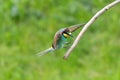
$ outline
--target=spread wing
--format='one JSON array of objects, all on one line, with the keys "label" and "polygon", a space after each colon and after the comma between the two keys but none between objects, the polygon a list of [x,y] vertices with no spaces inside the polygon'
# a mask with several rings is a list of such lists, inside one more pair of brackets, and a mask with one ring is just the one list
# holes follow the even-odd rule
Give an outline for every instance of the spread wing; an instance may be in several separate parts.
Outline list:
[{"label": "spread wing", "polygon": [[85,25],[85,23],[81,24],[73,25],[67,28],[70,30],[68,31],[73,32],[77,30],[77,29]]}]

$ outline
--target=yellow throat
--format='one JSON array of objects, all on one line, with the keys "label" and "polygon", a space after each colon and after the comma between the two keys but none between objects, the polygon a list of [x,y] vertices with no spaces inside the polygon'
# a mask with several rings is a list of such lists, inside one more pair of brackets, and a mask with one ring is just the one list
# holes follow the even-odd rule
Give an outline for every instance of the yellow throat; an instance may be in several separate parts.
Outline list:
[{"label": "yellow throat", "polygon": [[69,32],[70,35],[69,35],[65,33],[63,35],[67,38],[72,34],[70,33]]}]

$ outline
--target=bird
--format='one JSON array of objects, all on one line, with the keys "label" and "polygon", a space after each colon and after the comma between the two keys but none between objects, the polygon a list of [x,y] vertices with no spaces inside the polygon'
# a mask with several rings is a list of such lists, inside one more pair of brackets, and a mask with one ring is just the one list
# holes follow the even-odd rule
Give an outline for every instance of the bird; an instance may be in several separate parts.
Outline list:
[{"label": "bird", "polygon": [[37,53],[38,56],[41,56],[46,54],[50,52],[52,52],[58,49],[63,48],[67,41],[67,38],[72,37],[73,37],[72,32],[76,31],[77,29],[85,25],[85,23],[81,24],[79,24],[73,25],[69,27],[63,28],[57,31],[54,36],[52,46],[49,48],[41,52]]}]

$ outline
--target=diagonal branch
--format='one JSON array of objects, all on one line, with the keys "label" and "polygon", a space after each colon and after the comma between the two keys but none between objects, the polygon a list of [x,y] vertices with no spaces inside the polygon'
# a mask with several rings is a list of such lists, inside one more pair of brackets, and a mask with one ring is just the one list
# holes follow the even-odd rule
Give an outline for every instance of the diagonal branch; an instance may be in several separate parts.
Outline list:
[{"label": "diagonal branch", "polygon": [[71,52],[76,46],[80,40],[81,38],[88,28],[88,26],[89,28],[91,24],[99,17],[105,12],[117,4],[120,3],[120,0],[116,0],[114,1],[103,8],[94,15],[83,28],[80,33],[79,33],[77,37],[70,48],[68,50],[64,56],[64,59],[67,59]]}]

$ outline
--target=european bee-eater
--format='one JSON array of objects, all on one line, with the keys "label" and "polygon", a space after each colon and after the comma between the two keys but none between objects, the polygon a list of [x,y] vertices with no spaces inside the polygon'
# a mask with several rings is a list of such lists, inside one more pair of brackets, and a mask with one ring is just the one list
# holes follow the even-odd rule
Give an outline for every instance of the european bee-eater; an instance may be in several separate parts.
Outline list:
[{"label": "european bee-eater", "polygon": [[51,52],[58,49],[63,48],[66,43],[68,37],[72,37],[72,34],[71,33],[75,31],[82,26],[86,25],[84,24],[76,24],[78,25],[74,25],[66,28],[63,28],[56,32],[54,37],[53,42],[51,47],[37,54],[37,55],[41,56],[48,53],[49,52]]}]

